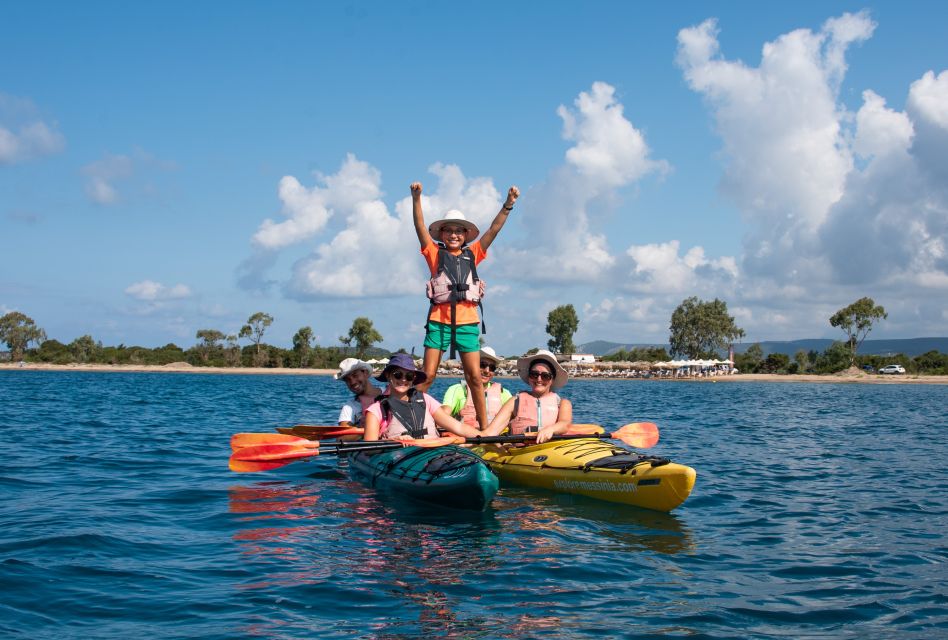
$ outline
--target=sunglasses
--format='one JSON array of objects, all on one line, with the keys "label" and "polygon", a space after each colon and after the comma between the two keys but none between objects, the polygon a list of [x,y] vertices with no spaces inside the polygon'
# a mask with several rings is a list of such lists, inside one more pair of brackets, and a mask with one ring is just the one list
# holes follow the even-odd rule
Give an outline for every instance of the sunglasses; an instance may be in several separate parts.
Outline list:
[{"label": "sunglasses", "polygon": [[481,363],[480,368],[483,369],[489,369],[489,371],[494,372],[496,371],[496,365],[495,365],[491,363]]},{"label": "sunglasses", "polygon": [[441,232],[448,235],[466,235],[466,229],[462,228],[441,228]]},{"label": "sunglasses", "polygon": [[415,373],[401,370],[396,370],[388,375],[389,378],[396,381],[404,381],[413,382],[415,379]]},{"label": "sunglasses", "polygon": [[528,379],[538,379],[544,381],[548,381],[552,380],[554,376],[550,373],[545,371],[534,370],[530,370],[528,374]]}]

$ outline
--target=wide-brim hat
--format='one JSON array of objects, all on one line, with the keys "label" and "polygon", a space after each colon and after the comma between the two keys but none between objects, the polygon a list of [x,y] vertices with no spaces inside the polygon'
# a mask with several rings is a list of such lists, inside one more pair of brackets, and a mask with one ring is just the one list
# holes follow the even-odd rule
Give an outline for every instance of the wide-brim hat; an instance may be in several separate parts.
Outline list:
[{"label": "wide-brim hat", "polygon": [[463,227],[466,231],[465,238],[466,243],[472,242],[479,234],[479,229],[474,223],[467,220],[462,212],[454,209],[447,212],[443,219],[433,222],[429,227],[429,233],[436,239],[440,239],[440,233],[443,226],[448,225],[455,225]]},{"label": "wide-brim hat", "polygon": [[485,346],[481,348],[479,353],[481,361],[488,360],[496,365],[500,363],[502,359],[496,355],[494,349],[488,346]]},{"label": "wide-brim hat", "polygon": [[415,383],[423,383],[427,378],[427,374],[423,371],[417,368],[414,361],[410,355],[403,353],[399,353],[392,356],[383,370],[375,379],[383,382],[387,382],[388,373],[395,368],[400,368],[415,373]]},{"label": "wide-brim hat", "polygon": [[339,363],[339,371],[334,374],[334,379],[342,379],[354,372],[360,370],[366,370],[370,375],[373,371],[371,365],[357,358],[348,358]]},{"label": "wide-brim hat", "polygon": [[536,353],[520,357],[517,362],[518,372],[521,378],[525,383],[529,384],[528,374],[533,362],[538,361],[542,361],[548,364],[554,373],[554,378],[551,382],[551,389],[556,390],[562,388],[568,382],[568,374],[564,368],[558,363],[553,353],[547,350],[538,350]]}]

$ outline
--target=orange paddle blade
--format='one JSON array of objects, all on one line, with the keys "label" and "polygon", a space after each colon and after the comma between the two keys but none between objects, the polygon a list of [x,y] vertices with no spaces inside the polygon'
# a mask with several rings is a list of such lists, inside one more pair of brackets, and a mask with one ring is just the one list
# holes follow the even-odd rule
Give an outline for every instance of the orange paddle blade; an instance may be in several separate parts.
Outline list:
[{"label": "orange paddle blade", "polygon": [[235,451],[238,449],[250,446],[269,444],[299,444],[305,446],[318,446],[317,444],[301,437],[290,435],[266,433],[237,433],[232,436],[231,441],[231,448]]},{"label": "orange paddle blade", "polygon": [[[318,447],[294,444],[263,444],[243,447],[234,452],[231,458],[239,460],[267,461],[293,459],[320,455]],[[316,443],[307,443],[307,445]]]},{"label": "orange paddle blade", "polygon": [[609,434],[612,438],[618,439],[632,447],[641,449],[650,448],[656,445],[659,440],[659,430],[656,424],[651,422],[639,422],[625,425],[613,433]]},{"label": "orange paddle blade", "polygon": [[294,460],[272,461],[249,461],[237,460],[231,457],[229,464],[230,470],[236,472],[258,472],[267,471],[282,467],[296,461]]}]

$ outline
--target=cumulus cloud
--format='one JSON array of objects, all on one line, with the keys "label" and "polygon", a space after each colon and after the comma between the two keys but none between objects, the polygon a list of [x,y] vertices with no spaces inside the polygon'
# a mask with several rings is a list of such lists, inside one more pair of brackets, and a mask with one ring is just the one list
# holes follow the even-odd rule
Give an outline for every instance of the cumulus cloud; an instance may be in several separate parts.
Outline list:
[{"label": "cumulus cloud", "polygon": [[816,32],[805,29],[794,30],[763,46],[760,64],[756,67],[728,60],[720,52],[717,24],[713,19],[679,32],[678,62],[690,87],[704,97],[723,145],[722,189],[740,208],[752,229],[745,238],[743,295],[761,286],[807,289],[812,297],[816,287],[839,296],[854,284],[869,285],[882,292],[910,286],[917,296],[919,288],[944,288],[948,282],[946,243],[948,228],[948,104],[948,73],[928,72],[911,85],[905,113],[888,108],[883,97],[865,88],[861,108],[853,115],[842,103],[838,94],[847,70],[847,48],[871,38],[876,25],[866,12],[832,17]]},{"label": "cumulus cloud", "polygon": [[[663,173],[669,170],[668,162],[653,159],[643,136],[624,115],[623,105],[617,101],[614,88],[605,82],[595,82],[589,92],[581,92],[574,101],[572,109],[562,105],[556,110],[563,122],[563,138],[574,143],[565,153],[564,163],[553,170],[549,178],[530,192],[529,204],[524,206],[523,222],[530,230],[530,244],[503,251],[507,274],[530,273],[533,280],[552,282],[601,282],[616,262],[604,234],[594,231],[595,221],[589,209],[595,200],[612,198],[618,189],[631,185],[651,173]],[[530,263],[536,260],[536,246],[542,246],[548,254],[557,256],[556,268],[542,271],[531,268]]]},{"label": "cumulus cloud", "polygon": [[703,248],[699,246],[692,247],[683,256],[679,255],[679,241],[675,240],[664,243],[640,245],[635,245],[628,248],[626,253],[632,260],[633,264],[623,287],[630,290],[658,293],[677,293],[709,288],[712,283],[720,283],[724,281],[734,281],[738,276],[738,270],[735,258],[726,256],[714,259],[708,259]]},{"label": "cumulus cloud", "polygon": [[65,139],[58,130],[56,123],[49,123],[42,120],[36,108],[31,101],[0,93],[0,165],[10,165],[61,152],[65,146]]},{"label": "cumulus cloud", "polygon": [[183,284],[179,284],[168,287],[158,282],[148,280],[144,280],[140,282],[134,283],[125,289],[125,293],[131,297],[143,301],[156,301],[181,299],[190,297],[192,293],[189,287]]}]

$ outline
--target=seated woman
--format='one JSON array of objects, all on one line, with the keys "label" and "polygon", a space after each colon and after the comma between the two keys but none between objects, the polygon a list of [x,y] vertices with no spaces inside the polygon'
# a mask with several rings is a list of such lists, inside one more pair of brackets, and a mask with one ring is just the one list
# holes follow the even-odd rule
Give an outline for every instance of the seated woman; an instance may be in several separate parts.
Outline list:
[{"label": "seated woman", "polygon": [[537,433],[537,444],[546,442],[554,435],[565,433],[572,423],[572,406],[570,401],[557,395],[553,390],[562,388],[568,380],[568,374],[556,360],[554,355],[546,350],[540,350],[533,354],[519,358],[517,364],[519,375],[532,389],[528,392],[520,392],[505,403],[482,435],[489,436],[498,435],[509,426],[511,435],[520,435],[526,433]]},{"label": "seated woman", "polygon": [[424,372],[416,368],[413,359],[407,354],[400,353],[393,355],[388,364],[376,379],[388,383],[388,395],[368,407],[365,413],[364,440],[375,441],[380,439],[397,440],[439,438],[438,427],[465,437],[475,437],[482,434],[479,430],[452,418],[435,398],[414,388],[414,384],[425,381],[427,377]]}]

